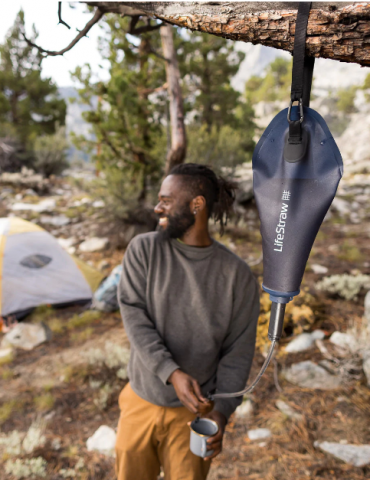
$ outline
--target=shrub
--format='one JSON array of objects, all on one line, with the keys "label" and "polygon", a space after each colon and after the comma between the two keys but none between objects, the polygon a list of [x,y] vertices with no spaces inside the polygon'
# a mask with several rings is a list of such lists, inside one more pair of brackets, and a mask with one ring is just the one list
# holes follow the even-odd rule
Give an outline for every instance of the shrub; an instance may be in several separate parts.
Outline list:
[{"label": "shrub", "polygon": [[356,298],[362,288],[370,288],[370,275],[356,275],[342,274],[340,275],[335,275],[324,278],[315,285],[318,290],[327,292],[338,295],[343,298],[347,300],[351,300]]},{"label": "shrub", "polygon": [[66,139],[66,132],[65,127],[60,127],[54,134],[41,136],[35,140],[34,147],[35,160],[34,165],[35,170],[41,173],[46,177],[50,177],[52,175],[60,175],[69,165],[66,159],[66,153],[69,145]]},{"label": "shrub", "polygon": [[13,460],[9,459],[5,465],[5,472],[13,476],[18,479],[24,478],[28,479],[29,478],[39,477],[46,478],[46,472],[47,462],[41,457],[35,457],[37,458],[25,459],[23,460],[19,459]]},{"label": "shrub", "polygon": [[52,394],[50,393],[46,393],[41,395],[34,398],[34,402],[37,409],[37,410],[42,411],[46,411],[51,409],[54,405],[55,400]]}]

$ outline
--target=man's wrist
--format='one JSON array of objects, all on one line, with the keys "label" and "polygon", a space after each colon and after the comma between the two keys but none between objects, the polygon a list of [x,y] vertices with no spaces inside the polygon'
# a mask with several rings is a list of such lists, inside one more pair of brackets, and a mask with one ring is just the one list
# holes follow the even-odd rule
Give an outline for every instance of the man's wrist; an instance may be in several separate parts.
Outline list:
[{"label": "man's wrist", "polygon": [[176,376],[177,373],[180,372],[180,368],[178,368],[174,370],[170,375],[167,380],[167,383],[172,384],[173,384],[173,380],[174,376]]}]

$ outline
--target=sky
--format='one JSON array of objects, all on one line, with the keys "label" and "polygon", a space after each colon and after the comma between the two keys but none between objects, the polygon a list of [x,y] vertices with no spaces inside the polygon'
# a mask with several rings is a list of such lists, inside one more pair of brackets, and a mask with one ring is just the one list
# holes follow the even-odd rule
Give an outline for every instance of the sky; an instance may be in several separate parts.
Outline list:
[{"label": "sky", "polygon": [[[33,23],[40,34],[36,42],[45,49],[54,50],[59,50],[66,46],[77,34],[76,28],[82,29],[92,16],[85,5],[75,2],[63,2],[62,13],[62,19],[72,27],[69,31],[64,25],[58,25],[58,2],[54,0],[8,0],[0,18],[0,43],[2,43],[18,12],[22,8],[25,13],[26,32],[30,37]],[[89,63],[99,79],[105,80],[109,78],[109,64],[101,58],[98,49],[98,38],[102,33],[101,27],[97,24],[89,31],[88,38],[84,37],[73,48],[62,57],[48,57],[43,60],[43,77],[51,77],[56,83],[58,87],[73,86],[78,86],[69,73],[85,63]],[[362,83],[369,70],[354,64],[350,65],[330,60],[318,59],[315,66],[315,80],[314,85],[318,86],[318,84],[327,89],[331,86],[337,87],[346,87],[352,84]],[[248,54],[233,82],[234,87],[243,92],[246,79],[252,74],[261,74],[266,65],[278,55],[283,55],[287,58],[291,58],[288,53],[266,47],[256,46],[242,42],[238,42],[237,48]]]},{"label": "sky", "polygon": [[[6,34],[13,24],[17,14],[21,8],[24,9],[26,34],[30,36],[32,32],[32,23],[36,26],[39,36],[36,43],[46,49],[51,50],[59,50],[66,46],[77,34],[76,28],[81,30],[94,14],[85,11],[87,6],[72,2],[63,2],[62,9],[62,19],[71,26],[70,31],[63,25],[58,25],[58,2],[54,0],[8,0],[0,18],[0,44],[4,41]],[[107,64],[103,61],[98,51],[98,38],[101,34],[101,29],[97,23],[91,29],[87,37],[81,39],[73,49],[62,56],[44,58],[43,63],[43,77],[51,77],[59,87],[75,85],[76,83],[72,80],[69,72],[86,63],[90,63],[93,71],[104,81],[109,77]],[[105,68],[99,68],[99,64],[105,66]],[[75,6],[73,10],[69,5]]]}]

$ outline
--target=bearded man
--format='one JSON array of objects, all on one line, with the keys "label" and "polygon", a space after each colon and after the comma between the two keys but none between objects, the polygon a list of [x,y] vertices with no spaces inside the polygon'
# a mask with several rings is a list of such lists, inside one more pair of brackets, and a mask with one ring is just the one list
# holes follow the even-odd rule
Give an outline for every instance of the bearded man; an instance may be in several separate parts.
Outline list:
[{"label": "bearded man", "polygon": [[258,286],[247,264],[223,245],[211,238],[208,227],[209,217],[219,222],[222,230],[232,208],[235,195],[232,184],[216,176],[208,167],[196,164],[183,164],[174,168],[162,183],[155,212],[159,215],[160,231],[136,236],[129,245],[123,260],[123,270],[118,291],[118,297],[124,326],[131,344],[131,356],[128,370],[130,383],[122,390],[119,401],[121,412],[118,428],[116,447],[116,469],[118,480],[156,480],[162,466],[165,480],[206,480],[212,458],[221,453],[223,434],[229,418],[243,398],[216,399],[212,412],[204,415],[218,423],[218,433],[207,441],[209,450],[214,453],[204,460],[189,451],[190,430],[187,424],[210,405],[206,395],[211,391],[233,392],[242,390],[246,384],[254,353],[259,304]]}]

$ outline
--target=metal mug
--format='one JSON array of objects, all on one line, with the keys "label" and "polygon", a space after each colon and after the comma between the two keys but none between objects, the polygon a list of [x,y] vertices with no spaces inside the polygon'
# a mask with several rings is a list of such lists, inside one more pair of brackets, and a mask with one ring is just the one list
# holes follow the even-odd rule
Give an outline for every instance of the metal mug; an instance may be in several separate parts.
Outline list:
[{"label": "metal mug", "polygon": [[204,418],[197,418],[191,422],[190,427],[191,432],[190,437],[190,449],[192,453],[200,457],[205,458],[213,454],[213,450],[207,451],[207,439],[214,435],[218,432],[218,426],[216,422],[212,420]]}]

